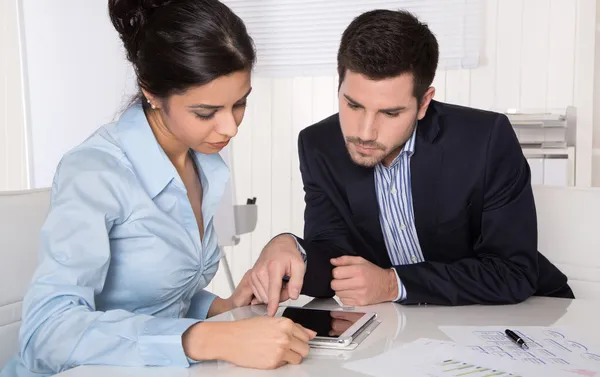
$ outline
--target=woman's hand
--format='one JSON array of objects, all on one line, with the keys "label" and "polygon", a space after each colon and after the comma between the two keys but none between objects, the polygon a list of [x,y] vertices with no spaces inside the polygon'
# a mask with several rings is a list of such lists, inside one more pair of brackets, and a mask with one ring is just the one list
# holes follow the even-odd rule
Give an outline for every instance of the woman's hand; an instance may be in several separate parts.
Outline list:
[{"label": "woman's hand", "polygon": [[251,280],[250,271],[247,271],[231,296],[227,300],[231,304],[231,309],[250,305],[251,302],[254,297],[251,284]]},{"label": "woman's hand", "polygon": [[309,353],[308,341],[316,336],[315,332],[304,328],[288,319],[279,317],[275,318],[263,316],[231,322],[204,322],[193,326],[183,335],[183,344],[186,355],[195,360],[223,360],[239,366],[261,369],[274,369],[287,364],[299,364]]},{"label": "woman's hand", "polygon": [[218,315],[236,308],[250,305],[250,304],[254,297],[250,283],[250,272],[248,271],[244,276],[231,297],[227,298],[228,299],[215,298],[208,312],[208,318]]}]

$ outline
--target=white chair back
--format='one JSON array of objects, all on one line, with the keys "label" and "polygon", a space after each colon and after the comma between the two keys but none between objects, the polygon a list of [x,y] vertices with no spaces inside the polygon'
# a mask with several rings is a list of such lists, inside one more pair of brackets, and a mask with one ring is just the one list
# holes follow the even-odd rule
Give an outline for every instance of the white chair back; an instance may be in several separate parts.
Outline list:
[{"label": "white chair back", "polygon": [[46,218],[50,201],[50,189],[39,189],[14,192],[0,192],[0,370],[18,350],[18,344],[17,340],[22,311],[22,302],[37,264],[38,247],[40,230]]},{"label": "white chair back", "polygon": [[600,189],[590,188],[535,186],[533,188],[537,211],[538,227],[538,246],[540,251],[564,273],[568,276],[570,285],[575,294],[576,298],[595,299],[600,299]]}]

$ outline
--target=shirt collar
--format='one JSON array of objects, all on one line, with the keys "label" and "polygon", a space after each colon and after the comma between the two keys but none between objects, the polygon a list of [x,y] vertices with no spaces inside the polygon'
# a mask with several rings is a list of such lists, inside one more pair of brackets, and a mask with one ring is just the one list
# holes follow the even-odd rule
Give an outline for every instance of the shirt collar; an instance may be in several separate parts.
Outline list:
[{"label": "shirt collar", "polygon": [[157,141],[148,122],[141,104],[141,102],[136,102],[125,111],[121,116],[116,126],[117,135],[119,140],[128,159],[132,164],[136,175],[140,180],[150,197],[154,198],[178,175],[174,167]]},{"label": "shirt collar", "polygon": [[411,157],[414,153],[415,150],[416,132],[418,125],[416,125],[411,136],[404,145],[402,150],[401,151],[392,162],[389,167],[390,168],[395,167],[399,162],[404,155],[408,155],[408,157]]},{"label": "shirt collar", "polygon": [[219,153],[209,154],[205,154],[194,152],[194,156],[201,175],[201,181],[203,189],[203,213],[210,218],[216,213],[219,204],[225,191],[230,174],[229,168]]},{"label": "shirt collar", "polygon": [[[156,139],[148,122],[140,102],[136,102],[121,115],[116,127],[118,138],[128,159],[132,164],[136,174],[150,197],[154,199],[174,178],[184,191],[185,188],[175,168]],[[219,153],[210,155],[194,152],[197,165],[200,171],[205,197],[203,201],[210,211],[212,214],[222,195],[229,176],[229,170]]]}]

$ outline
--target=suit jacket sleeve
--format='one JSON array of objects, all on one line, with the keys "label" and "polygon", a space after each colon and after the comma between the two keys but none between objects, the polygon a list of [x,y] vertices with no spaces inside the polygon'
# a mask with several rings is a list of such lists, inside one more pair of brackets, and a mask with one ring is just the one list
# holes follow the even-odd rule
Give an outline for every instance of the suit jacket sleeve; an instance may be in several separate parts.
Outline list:
[{"label": "suit jacket sleeve", "polygon": [[453,263],[427,262],[411,265],[394,266],[407,291],[406,304],[425,303],[447,305],[488,304],[508,304],[521,302],[535,293],[538,274],[537,238],[537,222],[533,195],[530,182],[530,170],[513,130],[507,118],[502,115],[496,121],[489,137],[484,181],[483,206],[481,221],[481,235],[474,246],[473,257],[459,260]]},{"label": "suit jacket sleeve", "polygon": [[334,292],[331,288],[332,273],[333,267],[329,259],[345,255],[356,255],[353,249],[351,239],[346,225],[332,202],[320,188],[311,175],[310,165],[309,161],[311,157],[305,151],[302,132],[299,137],[298,145],[300,169],[304,186],[306,207],[304,215],[305,219],[304,238],[295,237],[307,253],[307,268],[301,293],[313,297],[325,298],[334,296]]}]

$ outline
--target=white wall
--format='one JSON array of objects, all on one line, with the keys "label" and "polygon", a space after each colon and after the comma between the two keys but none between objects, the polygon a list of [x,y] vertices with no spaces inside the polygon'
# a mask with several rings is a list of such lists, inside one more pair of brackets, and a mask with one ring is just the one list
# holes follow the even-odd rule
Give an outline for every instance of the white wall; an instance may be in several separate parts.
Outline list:
[{"label": "white wall", "polygon": [[[597,68],[594,80],[594,112],[593,116],[594,120],[593,145],[593,187],[600,187],[600,66],[600,6],[599,4],[596,9],[597,13],[596,21],[595,56],[595,60]],[[600,4],[600,0],[597,2]]]},{"label": "white wall", "polygon": [[24,124],[23,95],[21,80],[21,63],[19,45],[19,26],[17,14],[17,0],[1,0],[0,5],[0,190],[17,190],[26,188],[28,184],[28,177],[26,151],[26,136]]},{"label": "white wall", "polygon": [[24,66],[28,123],[30,138],[31,174],[33,187],[43,187],[51,185],[56,166],[64,153],[81,142],[102,125],[113,121],[136,90],[133,70],[126,60],[122,44],[108,17],[107,0],[82,1],[78,0],[41,1],[37,0],[19,0],[21,5]]}]

